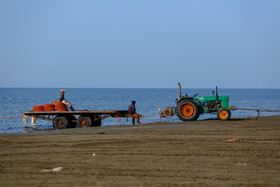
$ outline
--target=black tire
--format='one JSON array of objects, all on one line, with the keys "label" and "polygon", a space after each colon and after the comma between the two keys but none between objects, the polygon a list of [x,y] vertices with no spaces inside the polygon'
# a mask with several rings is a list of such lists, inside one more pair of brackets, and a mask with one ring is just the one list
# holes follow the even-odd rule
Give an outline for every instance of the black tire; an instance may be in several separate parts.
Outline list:
[{"label": "black tire", "polygon": [[198,104],[194,101],[190,100],[182,100],[177,104],[176,111],[177,116],[183,121],[196,121],[200,114],[199,112],[199,108]]},{"label": "black tire", "polygon": [[[92,123],[92,126],[101,126],[101,119],[97,119],[97,118],[99,118],[100,116],[96,115],[92,117],[92,122],[94,122]],[[97,119],[97,120],[96,119]]]},{"label": "black tire", "polygon": [[92,122],[92,118],[88,116],[80,116],[77,121],[77,123],[78,127],[83,128],[87,127],[91,127],[93,123]]},{"label": "black tire", "polygon": [[53,124],[54,128],[59,129],[63,129],[68,127],[70,123],[68,118],[64,116],[56,116],[53,121]]},{"label": "black tire", "polygon": [[69,119],[68,117],[70,124],[69,122],[69,126],[66,128],[76,128],[77,124],[77,122],[73,122],[73,120],[76,120],[75,116],[71,115],[70,117],[69,115]]},{"label": "black tire", "polygon": [[231,111],[229,109],[223,108],[219,110],[217,114],[218,119],[221,120],[226,121],[224,120],[229,120],[231,116]]}]

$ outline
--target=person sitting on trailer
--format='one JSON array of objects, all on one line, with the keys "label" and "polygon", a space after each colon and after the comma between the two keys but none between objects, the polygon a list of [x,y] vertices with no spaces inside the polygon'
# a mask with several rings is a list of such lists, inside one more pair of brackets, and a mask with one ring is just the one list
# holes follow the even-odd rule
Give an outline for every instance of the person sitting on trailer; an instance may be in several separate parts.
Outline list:
[{"label": "person sitting on trailer", "polygon": [[[136,114],[136,108],[135,107],[136,101],[133,100],[131,105],[129,106],[128,110],[128,114],[134,114],[132,115]],[[135,119],[136,118],[132,117],[132,124],[135,125]]]},{"label": "person sitting on trailer", "polygon": [[70,108],[71,111],[74,111],[74,108],[73,108],[71,103],[66,100],[65,101],[64,94],[66,90],[64,90],[62,89],[60,93],[59,102],[62,102],[63,103]]}]

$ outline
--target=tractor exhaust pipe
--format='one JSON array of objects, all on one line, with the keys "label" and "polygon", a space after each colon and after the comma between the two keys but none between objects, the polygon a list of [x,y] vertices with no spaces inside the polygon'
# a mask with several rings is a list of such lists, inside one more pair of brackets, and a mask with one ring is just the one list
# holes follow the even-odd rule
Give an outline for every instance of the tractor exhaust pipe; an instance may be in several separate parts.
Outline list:
[{"label": "tractor exhaust pipe", "polygon": [[218,87],[216,85],[216,102],[218,103],[219,102],[218,93]]},{"label": "tractor exhaust pipe", "polygon": [[179,94],[178,101],[181,97],[181,86],[180,82],[178,82],[179,88]]}]

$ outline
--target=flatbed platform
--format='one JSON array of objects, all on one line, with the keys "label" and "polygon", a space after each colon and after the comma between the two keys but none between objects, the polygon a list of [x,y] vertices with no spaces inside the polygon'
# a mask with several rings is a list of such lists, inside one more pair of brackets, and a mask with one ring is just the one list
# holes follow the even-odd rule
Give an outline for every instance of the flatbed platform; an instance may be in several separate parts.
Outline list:
[{"label": "flatbed platform", "polygon": [[24,111],[21,113],[25,115],[25,117],[27,121],[29,115],[32,119],[33,123],[38,119],[49,121],[53,123],[53,127],[58,129],[69,128],[82,127],[101,126],[101,120],[110,117],[116,117],[117,119],[121,117],[133,117],[133,115],[129,115],[127,110],[77,110],[73,111]]},{"label": "flatbed platform", "polygon": [[128,113],[128,111],[126,110],[98,110],[94,111],[86,110],[77,110],[73,111],[23,111],[22,113],[25,115],[31,116],[34,115],[53,115],[66,114],[75,115],[92,114],[102,115],[109,114],[117,114],[124,115]]}]

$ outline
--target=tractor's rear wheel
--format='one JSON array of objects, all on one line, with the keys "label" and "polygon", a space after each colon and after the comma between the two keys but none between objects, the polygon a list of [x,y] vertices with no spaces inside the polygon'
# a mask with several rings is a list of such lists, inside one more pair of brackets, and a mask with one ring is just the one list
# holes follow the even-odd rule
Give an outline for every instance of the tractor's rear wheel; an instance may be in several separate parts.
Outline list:
[{"label": "tractor's rear wheel", "polygon": [[83,128],[87,127],[91,127],[92,125],[92,121],[91,117],[87,116],[80,116],[77,121],[78,128],[79,127]]},{"label": "tractor's rear wheel", "polygon": [[217,114],[218,119],[221,120],[229,120],[231,116],[231,113],[229,109],[227,109],[223,108],[225,109],[220,109]]},{"label": "tractor's rear wheel", "polygon": [[181,120],[186,121],[192,121],[197,120],[197,119],[199,116],[199,108],[197,103],[191,100],[183,100],[178,103],[176,108],[177,114],[177,115]]},{"label": "tractor's rear wheel", "polygon": [[70,123],[68,118],[64,116],[56,116],[53,121],[53,124],[54,128],[61,129],[67,128]]}]

